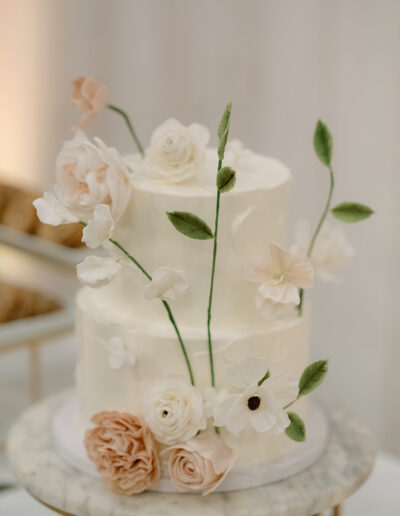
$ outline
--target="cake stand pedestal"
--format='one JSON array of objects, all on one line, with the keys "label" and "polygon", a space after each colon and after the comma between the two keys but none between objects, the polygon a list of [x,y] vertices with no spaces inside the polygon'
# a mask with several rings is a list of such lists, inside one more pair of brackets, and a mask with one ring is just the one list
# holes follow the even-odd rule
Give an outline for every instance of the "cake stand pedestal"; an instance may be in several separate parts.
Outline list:
[{"label": "cake stand pedestal", "polygon": [[327,448],[319,460],[308,469],[290,478],[268,485],[246,490],[211,494],[205,497],[190,494],[144,493],[138,496],[126,497],[115,494],[105,488],[102,482],[83,473],[68,465],[55,452],[52,441],[52,421],[54,413],[71,393],[63,393],[47,399],[27,410],[12,428],[7,445],[10,464],[19,482],[35,498],[57,513],[69,516],[188,516],[220,516],[227,514],[234,516],[309,516],[317,514],[328,508],[333,508],[335,516],[341,515],[341,503],[359,488],[369,476],[375,460],[375,444],[371,431],[341,406],[330,407],[329,414],[330,434]]}]

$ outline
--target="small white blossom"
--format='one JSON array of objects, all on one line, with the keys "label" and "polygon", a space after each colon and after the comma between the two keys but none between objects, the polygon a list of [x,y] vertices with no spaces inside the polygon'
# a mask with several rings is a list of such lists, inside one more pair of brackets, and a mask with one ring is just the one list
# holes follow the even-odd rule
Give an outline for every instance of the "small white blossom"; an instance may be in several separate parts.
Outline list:
[{"label": "small white blossom", "polygon": [[[311,255],[311,259],[317,276],[324,281],[332,282],[338,280],[332,272],[344,265],[354,253],[354,249],[347,240],[344,232],[341,226],[325,221],[317,238]],[[295,238],[299,245],[308,246],[311,239],[311,233],[309,225],[306,221],[302,221],[295,227]]]},{"label": "small white blossom", "polygon": [[33,205],[36,209],[39,220],[43,223],[55,226],[71,223],[78,222],[77,217],[72,214],[60,201],[54,193],[45,192],[42,197],[33,201]]},{"label": "small white blossom", "polygon": [[83,234],[82,241],[90,248],[96,248],[101,246],[104,242],[109,240],[111,237],[115,227],[110,208],[107,204],[101,204],[94,207],[93,217],[88,222],[86,226],[83,230]]},{"label": "small white blossom", "polygon": [[207,387],[203,390],[204,408],[204,413],[206,418],[214,417],[216,407],[229,396],[229,392],[224,389],[218,391],[213,387]]},{"label": "small white blossom", "polygon": [[171,375],[156,383],[152,387],[143,400],[146,420],[157,440],[162,443],[171,445],[180,442],[189,440],[196,435],[198,431],[206,428],[206,420],[203,408],[203,399],[200,391],[188,382],[185,377],[177,375]]},{"label": "small white blossom", "polygon": [[115,258],[111,257],[87,256],[84,261],[77,265],[77,275],[79,280],[85,285],[94,288],[99,288],[109,283],[116,275],[120,270],[122,266]]},{"label": "small white blossom", "polygon": [[290,304],[298,305],[300,301],[299,292],[299,288],[310,288],[313,284],[313,268],[310,260],[302,253],[297,249],[286,250],[275,243],[271,241],[270,246],[270,256],[266,259],[259,259],[244,265],[242,272],[242,276],[245,280],[258,283],[260,284],[257,291],[262,298],[271,300],[275,303]]},{"label": "small white blossom", "polygon": [[288,416],[283,407],[294,400],[298,393],[298,380],[286,374],[281,374],[267,378],[261,385],[257,385],[267,372],[267,362],[265,358],[247,357],[240,361],[232,364],[227,368],[227,376],[233,386],[241,390],[241,392],[231,395],[219,403],[214,411],[214,425],[219,426],[224,426],[232,433],[240,432],[250,425],[258,432],[282,433],[290,423]]},{"label": "small white blossom", "polygon": [[188,127],[184,126],[174,119],[168,119],[153,132],[149,147],[146,151],[145,166],[145,172],[156,180],[167,183],[178,183],[186,180],[196,175],[204,169],[206,153],[206,149],[209,139],[209,133],[206,128],[198,124],[193,124]]},{"label": "small white blossom", "polygon": [[132,367],[136,364],[136,358],[134,353],[127,345],[121,337],[115,336],[109,339],[106,343],[106,347],[109,353],[109,364],[112,369],[120,369],[124,365]]},{"label": "small white blossom", "polygon": [[162,266],[155,270],[152,275],[152,281],[146,288],[145,293],[145,297],[147,300],[151,300],[155,298],[161,299],[167,301],[173,301],[178,297],[186,293],[189,285],[185,272],[183,271],[166,266]]}]

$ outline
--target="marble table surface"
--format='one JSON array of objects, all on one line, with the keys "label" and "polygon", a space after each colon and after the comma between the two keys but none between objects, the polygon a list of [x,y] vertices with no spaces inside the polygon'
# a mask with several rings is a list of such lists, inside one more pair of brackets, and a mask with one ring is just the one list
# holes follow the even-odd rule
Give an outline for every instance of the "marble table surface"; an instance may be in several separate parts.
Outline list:
[{"label": "marble table surface", "polygon": [[341,502],[357,490],[367,479],[373,467],[375,458],[375,444],[371,431],[346,410],[339,406],[329,408],[330,437],[326,451],[318,462],[300,474],[283,481],[253,489],[226,493],[217,493],[204,497],[188,494],[177,494],[145,493],[135,497],[125,497],[109,492],[101,482],[76,470],[60,459],[53,449],[51,435],[51,422],[54,412],[70,394],[64,393],[47,399],[31,408],[21,416],[10,432],[7,449],[10,463],[19,483],[40,501],[67,513],[78,516],[187,516],[220,516],[226,514],[232,516],[309,516]]}]

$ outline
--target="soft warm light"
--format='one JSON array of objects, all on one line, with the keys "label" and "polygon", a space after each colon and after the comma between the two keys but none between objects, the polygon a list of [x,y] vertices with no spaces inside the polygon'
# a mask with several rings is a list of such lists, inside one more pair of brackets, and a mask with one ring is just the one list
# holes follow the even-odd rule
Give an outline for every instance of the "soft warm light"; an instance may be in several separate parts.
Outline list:
[{"label": "soft warm light", "polygon": [[39,170],[39,147],[38,143],[41,136],[41,115],[42,101],[40,97],[41,80],[44,64],[46,50],[43,44],[45,18],[40,3],[27,0],[1,2],[0,9],[0,114],[0,179],[25,186],[34,186],[40,183]]}]

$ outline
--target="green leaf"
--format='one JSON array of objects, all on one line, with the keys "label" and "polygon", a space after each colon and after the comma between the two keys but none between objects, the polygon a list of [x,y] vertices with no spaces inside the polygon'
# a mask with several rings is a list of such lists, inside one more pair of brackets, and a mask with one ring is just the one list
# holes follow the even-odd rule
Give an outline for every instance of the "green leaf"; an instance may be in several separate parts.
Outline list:
[{"label": "green leaf", "polygon": [[224,193],[229,191],[235,186],[236,180],[236,172],[230,167],[223,167],[218,171],[217,178],[217,187],[220,193]]},{"label": "green leaf", "polygon": [[343,222],[348,223],[353,223],[369,218],[374,212],[371,208],[365,205],[359,203],[347,202],[343,202],[332,209],[332,213],[334,217]]},{"label": "green leaf", "polygon": [[325,377],[327,373],[328,369],[328,360],[320,360],[309,365],[304,371],[300,379],[299,384],[299,392],[298,397],[304,396],[309,393],[315,389],[321,384]]},{"label": "green leaf", "polygon": [[190,238],[202,240],[210,239],[214,238],[212,231],[205,221],[193,214],[188,212],[183,212],[176,211],[172,212],[167,212],[167,215],[170,221],[177,230]]},{"label": "green leaf", "polygon": [[329,130],[325,124],[319,119],[314,134],[313,140],[315,152],[322,163],[330,168],[332,156],[333,150],[333,141],[332,136]]},{"label": "green leaf", "polygon": [[218,156],[220,160],[224,160],[224,154],[229,132],[232,104],[233,103],[229,102],[226,107],[218,128],[218,135],[219,141],[218,152]]},{"label": "green leaf", "polygon": [[288,412],[288,416],[290,420],[290,424],[285,430],[286,435],[291,439],[297,442],[304,442],[306,439],[306,430],[305,425],[303,421],[297,414],[292,412]]}]

